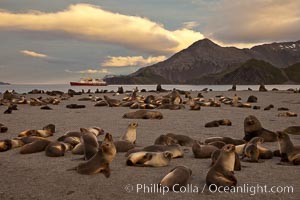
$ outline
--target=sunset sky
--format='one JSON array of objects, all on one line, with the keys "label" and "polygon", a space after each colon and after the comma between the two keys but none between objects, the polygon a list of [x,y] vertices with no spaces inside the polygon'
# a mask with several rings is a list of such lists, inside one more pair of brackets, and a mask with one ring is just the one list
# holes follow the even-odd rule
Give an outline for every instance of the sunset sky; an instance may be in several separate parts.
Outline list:
[{"label": "sunset sky", "polygon": [[0,0],[0,81],[14,83],[67,83],[87,76],[102,77],[108,74],[126,74],[134,72],[140,67],[147,66],[166,59],[175,53],[187,47],[197,40],[208,38],[223,46],[235,46],[241,48],[248,48],[258,44],[280,41],[296,41],[300,39],[300,1],[290,0],[256,0],[246,1],[224,0],[108,0],[88,0],[84,1],[72,0]]}]

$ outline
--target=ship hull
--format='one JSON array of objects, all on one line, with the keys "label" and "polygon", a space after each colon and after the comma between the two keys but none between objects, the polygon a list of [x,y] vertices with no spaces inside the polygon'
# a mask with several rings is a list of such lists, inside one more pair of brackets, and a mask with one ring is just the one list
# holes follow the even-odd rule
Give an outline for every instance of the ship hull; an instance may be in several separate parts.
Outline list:
[{"label": "ship hull", "polygon": [[70,82],[70,85],[73,86],[107,86],[107,83],[86,83],[74,82]]}]

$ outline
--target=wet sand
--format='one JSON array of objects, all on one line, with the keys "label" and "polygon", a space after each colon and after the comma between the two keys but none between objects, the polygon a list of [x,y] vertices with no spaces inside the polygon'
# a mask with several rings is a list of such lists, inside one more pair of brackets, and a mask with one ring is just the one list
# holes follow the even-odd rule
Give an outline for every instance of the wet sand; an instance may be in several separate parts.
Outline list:
[{"label": "wet sand", "polygon": [[[251,186],[261,185],[274,186],[293,186],[293,194],[284,193],[278,194],[267,193],[251,195],[252,191],[245,194],[239,193],[210,193],[207,188],[202,192],[205,183],[205,179],[210,163],[210,159],[194,159],[191,151],[182,158],[172,160],[169,166],[160,168],[153,168],[131,167],[125,165],[124,153],[119,153],[111,164],[111,177],[107,179],[103,174],[99,174],[90,176],[78,174],[74,171],[65,171],[83,161],[71,161],[71,159],[81,157],[73,155],[69,152],[63,157],[55,158],[46,157],[44,152],[27,155],[19,155],[19,149],[14,149],[9,151],[0,153],[0,199],[117,199],[232,199],[299,199],[300,193],[300,166],[284,166],[276,165],[280,159],[276,157],[270,160],[266,160],[262,163],[252,163],[242,162],[243,169],[235,173],[239,185],[247,184]],[[98,126],[111,133],[116,141],[125,132],[128,124],[133,121],[137,121],[139,125],[137,132],[137,145],[142,146],[151,145],[159,135],[169,133],[184,134],[201,141],[211,136],[226,136],[238,138],[244,138],[243,123],[245,117],[251,114],[256,116],[261,122],[263,127],[273,131],[277,131],[293,125],[300,125],[300,117],[277,117],[277,107],[287,107],[293,112],[300,114],[300,95],[289,92],[270,92],[238,91],[236,92],[214,92],[202,93],[206,99],[222,94],[231,98],[235,93],[245,102],[250,94],[258,97],[258,102],[252,105],[261,105],[261,110],[255,110],[247,108],[238,108],[222,104],[221,108],[207,107],[202,107],[200,111],[180,110],[159,110],[164,116],[163,120],[134,120],[122,119],[123,114],[132,110],[122,107],[117,108],[103,107],[94,107],[95,102],[80,102],[76,100],[86,95],[76,96],[55,106],[49,105],[54,109],[49,111],[27,105],[18,105],[19,110],[9,115],[2,114],[7,107],[0,106],[0,122],[8,126],[9,132],[0,134],[0,139],[15,138],[19,132],[28,129],[39,129],[50,123],[56,124],[57,131],[51,139],[54,140],[69,130],[78,130],[82,127]],[[199,188],[199,192],[192,192],[178,193],[170,192],[164,195],[160,193],[148,193],[142,190],[136,191],[136,184],[144,184],[148,186],[159,183],[162,177],[177,165],[185,165],[193,170],[191,185]],[[231,120],[233,125],[214,128],[204,128],[205,123],[213,120],[227,118]],[[85,104],[87,108],[75,110],[64,108],[69,103]],[[264,146],[273,149],[278,149],[278,143],[268,143]],[[300,144],[300,136],[290,136],[295,144]],[[272,103],[276,107],[267,112],[262,109]],[[195,97],[197,93],[193,92],[191,96]],[[113,98],[121,98],[125,95],[121,95]],[[103,97],[102,93],[95,96]],[[41,95],[26,95],[38,97]],[[129,192],[125,189],[134,190]],[[99,140],[104,137],[100,135]]]}]

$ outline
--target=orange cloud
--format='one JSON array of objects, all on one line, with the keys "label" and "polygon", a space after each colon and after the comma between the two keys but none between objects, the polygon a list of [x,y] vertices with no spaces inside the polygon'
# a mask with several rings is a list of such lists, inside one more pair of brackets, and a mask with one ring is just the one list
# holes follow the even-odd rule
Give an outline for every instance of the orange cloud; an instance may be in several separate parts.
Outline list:
[{"label": "orange cloud", "polygon": [[102,64],[103,67],[120,67],[139,66],[144,66],[149,65],[162,61],[166,59],[166,56],[161,56],[153,57],[151,56],[147,58],[143,58],[142,56],[135,56],[129,57],[131,56],[121,57],[123,56],[116,57],[108,56],[108,59],[104,62]]},{"label": "orange cloud", "polygon": [[75,4],[77,5],[72,5],[65,10],[59,12],[51,13],[38,12],[38,11],[27,13],[14,13],[7,11],[0,11],[0,29],[36,31],[53,32],[61,32],[80,39],[84,39],[100,41],[116,44],[129,48],[141,50],[149,52],[153,52],[174,53],[187,47],[196,41],[203,38],[203,34],[187,29],[181,29],[172,31],[165,29],[163,25],[142,17],[125,15],[104,10],[99,7],[87,4]]},{"label": "orange cloud", "polygon": [[106,69],[99,69],[101,70],[93,69],[89,69],[87,70],[73,71],[69,70],[65,70],[65,72],[70,73],[86,74],[107,74],[112,73]]},{"label": "orange cloud", "polygon": [[27,50],[23,50],[19,52],[23,53],[22,54],[33,57],[44,58],[48,58],[48,56],[44,54],[38,53],[33,51]]}]

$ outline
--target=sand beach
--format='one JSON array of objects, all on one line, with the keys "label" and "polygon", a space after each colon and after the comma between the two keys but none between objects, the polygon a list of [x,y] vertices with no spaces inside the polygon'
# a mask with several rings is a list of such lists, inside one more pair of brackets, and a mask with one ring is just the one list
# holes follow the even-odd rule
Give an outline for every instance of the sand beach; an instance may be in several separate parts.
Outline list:
[{"label": "sand beach", "polygon": [[[0,199],[8,199],[12,200],[23,199],[68,199],[72,200],[87,199],[300,199],[299,166],[288,166],[276,165],[281,159],[277,157],[258,163],[242,162],[242,170],[234,173],[240,186],[250,187],[249,191],[225,193],[212,192],[205,188],[205,179],[211,160],[207,159],[195,159],[191,150],[185,153],[184,158],[172,159],[169,166],[156,168],[152,167],[136,167],[126,166],[125,153],[118,153],[116,157],[111,164],[111,176],[107,179],[103,174],[89,175],[81,175],[73,171],[66,171],[84,161],[72,161],[72,159],[82,157],[68,152],[64,157],[52,158],[46,157],[44,152],[21,155],[18,148],[0,153]],[[8,127],[8,133],[0,133],[0,140],[15,138],[22,130],[33,129],[39,129],[50,123],[55,124],[57,131],[50,139],[54,141],[68,131],[72,130],[77,131],[82,127],[98,126],[112,134],[114,139],[118,140],[124,133],[129,123],[135,121],[139,124],[137,131],[137,145],[141,147],[153,144],[155,139],[162,134],[171,133],[182,134],[201,141],[209,137],[218,136],[226,136],[243,139],[244,135],[244,129],[243,120],[249,115],[255,115],[260,121],[264,128],[274,131],[279,131],[291,126],[300,125],[299,117],[278,117],[278,107],[287,107],[293,112],[300,114],[300,94],[286,91],[270,91],[266,92],[250,91],[233,91],[219,92],[214,91],[210,92],[202,92],[205,99],[212,98],[218,95],[232,97],[236,93],[245,103],[249,95],[255,95],[259,102],[251,104],[261,106],[261,110],[255,110],[251,108],[240,108],[222,104],[221,107],[201,107],[201,111],[191,111],[187,108],[179,110],[158,110],[163,114],[164,118],[160,120],[122,119],[123,114],[132,110],[126,107],[94,107],[95,102],[87,101],[78,101],[78,99],[89,95],[75,96],[57,105],[50,105],[54,110],[41,110],[39,106],[18,105],[19,110],[7,115],[3,114],[7,107],[0,105],[0,122]],[[152,188],[173,168],[180,165],[184,165],[192,169],[191,191],[161,193]],[[222,126],[214,128],[205,128],[204,124],[213,120],[226,118],[231,120],[233,126]],[[281,187],[292,186],[294,190],[289,192],[273,193],[269,190],[272,186]],[[83,104],[87,107],[83,109],[67,109],[66,105],[72,103]],[[278,143],[264,143],[263,146],[273,150],[278,149]],[[256,187],[258,185],[268,187],[268,192],[259,192],[249,186]],[[300,135],[290,135],[294,144],[300,144]],[[26,94],[26,98],[33,97],[48,96],[44,94]],[[268,111],[262,109],[272,103],[276,107]],[[125,95],[114,96],[106,94],[113,98],[122,99]],[[191,92],[192,97],[196,97],[198,92]],[[151,93],[155,95],[164,95],[168,93]],[[102,98],[104,94],[92,94]],[[146,96],[150,93],[139,93]],[[143,189],[136,190],[142,185]],[[99,140],[104,138],[100,135]]]}]

